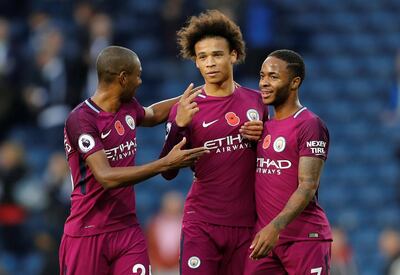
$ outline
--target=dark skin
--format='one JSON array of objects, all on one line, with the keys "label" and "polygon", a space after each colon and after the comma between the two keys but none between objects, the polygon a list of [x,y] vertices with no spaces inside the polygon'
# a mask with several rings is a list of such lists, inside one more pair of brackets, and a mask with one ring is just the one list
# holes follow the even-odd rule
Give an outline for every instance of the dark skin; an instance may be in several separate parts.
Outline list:
[{"label": "dark skin", "polygon": [[[300,157],[299,161],[298,176],[298,186],[295,192],[291,196],[283,209],[273,220],[257,233],[250,247],[252,251],[250,258],[255,259],[259,259],[267,256],[278,242],[280,232],[301,213],[314,198],[317,190],[324,163],[321,159],[313,157]],[[284,119],[294,114],[302,107],[299,101],[298,94],[298,89],[301,82],[300,77],[293,77],[292,73],[288,67],[286,62],[275,57],[267,57],[261,68],[259,84],[264,104],[269,104],[273,106],[275,110],[275,119],[279,120]]]},{"label": "dark skin", "polygon": [[[123,187],[133,185],[169,169],[177,169],[182,167],[191,166],[199,158],[204,154],[208,152],[204,147],[200,147],[187,150],[180,149],[187,143],[185,138],[171,150],[169,154],[162,158],[153,162],[139,166],[121,167],[111,167],[108,161],[104,150],[97,151],[89,156],[86,161],[98,182],[106,189]],[[132,98],[135,94],[136,90],[142,82],[140,77],[141,71],[141,66],[138,57],[132,52],[131,58],[128,58],[126,68],[115,73],[115,76],[111,82],[102,81],[100,80],[96,91],[92,99],[101,109],[107,112],[114,113],[118,111],[122,103]],[[179,99],[180,97],[160,102],[147,107],[145,111],[145,116],[142,124],[145,126],[152,126],[165,121],[171,108]],[[191,83],[182,96],[184,97],[190,96],[193,86]]]}]

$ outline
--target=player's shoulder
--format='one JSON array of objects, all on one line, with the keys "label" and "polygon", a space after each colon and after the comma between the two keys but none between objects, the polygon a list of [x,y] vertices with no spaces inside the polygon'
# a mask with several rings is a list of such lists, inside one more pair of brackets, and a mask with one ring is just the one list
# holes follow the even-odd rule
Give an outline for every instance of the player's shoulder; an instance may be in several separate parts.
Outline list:
[{"label": "player's shoulder", "polygon": [[236,89],[241,93],[246,93],[244,94],[256,97],[260,97],[260,92],[257,90],[253,89],[243,86],[238,85]]},{"label": "player's shoulder", "polygon": [[134,111],[138,112],[140,110],[145,108],[140,104],[140,102],[134,97],[133,97],[127,101],[121,103],[119,111],[127,111],[129,112]]},{"label": "player's shoulder", "polygon": [[238,86],[236,89],[236,93],[239,97],[241,101],[242,100],[248,102],[256,102],[261,105],[263,105],[262,103],[262,99],[259,91],[257,90],[242,86]]},{"label": "player's shoulder", "polygon": [[69,114],[66,120],[66,126],[70,125],[71,124],[80,124],[81,121],[94,121],[95,117],[100,113],[100,111],[97,107],[92,104],[87,100],[85,100],[85,101],[76,106]]},{"label": "player's shoulder", "polygon": [[133,96],[130,100],[125,103],[123,103],[123,106],[127,106],[129,107],[131,106],[140,107],[141,105],[138,100],[134,97]]},{"label": "player's shoulder", "polygon": [[301,109],[296,112],[293,116],[293,119],[298,120],[300,124],[309,125],[318,125],[323,127],[326,128],[326,125],[324,121],[316,114],[310,110],[306,107],[302,107]]}]

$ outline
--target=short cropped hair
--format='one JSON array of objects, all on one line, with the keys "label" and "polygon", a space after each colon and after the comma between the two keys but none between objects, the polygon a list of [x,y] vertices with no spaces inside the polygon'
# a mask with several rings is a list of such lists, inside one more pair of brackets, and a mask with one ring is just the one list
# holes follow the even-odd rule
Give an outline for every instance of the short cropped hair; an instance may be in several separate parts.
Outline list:
[{"label": "short cropped hair", "polygon": [[226,39],[229,45],[230,51],[235,50],[237,53],[237,63],[243,62],[245,58],[245,43],[240,28],[230,19],[222,13],[216,10],[209,10],[197,16],[193,16],[187,21],[185,26],[180,29],[177,33],[177,41],[180,48],[180,53],[182,57],[194,60],[196,58],[195,49],[195,44],[204,38],[209,37],[221,37]]},{"label": "short cropped hair", "polygon": [[127,48],[118,46],[109,46],[101,51],[97,58],[96,65],[98,77],[99,81],[103,82],[110,83],[114,80],[115,76],[124,71],[130,73],[134,71],[135,62],[134,61],[137,56],[134,52]]},{"label": "short cropped hair", "polygon": [[284,61],[287,63],[287,66],[291,72],[293,77],[300,77],[301,79],[300,85],[302,83],[305,77],[305,64],[303,59],[300,54],[294,51],[286,49],[281,49],[273,52],[268,55],[268,56],[275,57]]}]

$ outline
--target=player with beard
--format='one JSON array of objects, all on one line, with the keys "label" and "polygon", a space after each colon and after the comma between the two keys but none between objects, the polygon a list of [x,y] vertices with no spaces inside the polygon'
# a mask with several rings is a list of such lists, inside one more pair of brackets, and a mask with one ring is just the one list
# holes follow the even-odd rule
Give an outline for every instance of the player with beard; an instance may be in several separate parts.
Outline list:
[{"label": "player with beard", "polygon": [[[258,91],[236,85],[233,79],[233,65],[244,60],[245,54],[244,42],[239,27],[219,11],[208,11],[197,16],[191,17],[186,26],[178,32],[178,41],[183,57],[193,60],[204,79],[205,84],[196,98],[182,99],[171,111],[167,125],[167,138],[161,156],[165,155],[183,136],[187,138],[189,147],[205,146],[211,152],[195,162],[193,183],[185,203],[181,239],[180,269],[182,275],[195,274],[217,274],[242,275],[246,254],[250,244],[255,221],[254,176],[256,157],[255,145],[250,139],[258,140],[262,132],[262,120],[267,114]],[[177,171],[170,171],[161,174],[170,180],[176,176]]]},{"label": "player with beard", "polygon": [[[127,48],[113,46],[103,49],[97,58],[98,86],[94,95],[76,107],[67,118],[64,131],[64,145],[72,176],[71,212],[65,224],[59,255],[61,275],[73,274],[151,274],[145,240],[136,218],[134,185],[166,170],[190,165],[208,150],[202,148],[180,150],[186,140],[181,141],[168,155],[163,158],[147,164],[135,166],[136,146],[136,126],[152,126],[165,121],[173,104],[177,102],[178,98],[172,99],[157,103],[147,108],[142,107],[134,97],[136,90],[141,84],[141,65],[138,56]],[[196,96],[197,92],[191,95],[192,84],[190,85],[182,97]]]},{"label": "player with beard", "polygon": [[298,95],[298,91],[305,75],[305,67],[302,57],[298,54],[290,50],[277,50],[268,55],[261,67],[259,84],[264,104],[272,105],[275,111],[274,117],[264,123],[264,129],[261,141],[258,145],[257,152],[256,185],[256,206],[258,219],[256,225],[256,235],[250,247],[250,254],[246,263],[245,274],[257,275],[266,274],[277,275],[320,274],[329,274],[330,264],[331,243],[332,239],[330,225],[324,212],[318,203],[318,187],[324,163],[327,157],[329,145],[329,134],[324,122],[300,103]]}]

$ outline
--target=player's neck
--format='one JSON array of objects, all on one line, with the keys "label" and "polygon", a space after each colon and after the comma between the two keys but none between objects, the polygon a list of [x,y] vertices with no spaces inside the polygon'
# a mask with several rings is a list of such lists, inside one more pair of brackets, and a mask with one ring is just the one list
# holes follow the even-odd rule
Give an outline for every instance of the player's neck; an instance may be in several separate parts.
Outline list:
[{"label": "player's neck", "polygon": [[298,99],[294,101],[287,101],[284,103],[278,106],[276,106],[274,107],[275,113],[274,119],[279,120],[285,119],[293,115],[300,109],[303,107],[300,103]]},{"label": "player's neck", "polygon": [[115,113],[119,110],[121,103],[120,99],[117,95],[113,95],[113,93],[102,91],[101,89],[97,89],[95,93],[91,98],[93,102],[103,110],[103,111],[111,113]]},{"label": "player's neck", "polygon": [[219,97],[223,97],[228,96],[232,94],[235,88],[235,87],[234,83],[232,79],[229,79],[229,80],[222,83],[222,84],[206,83],[204,86],[204,90],[207,95],[212,96]]}]

